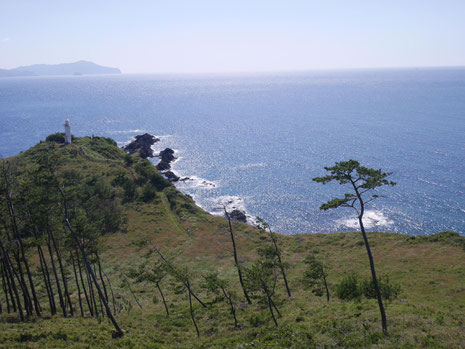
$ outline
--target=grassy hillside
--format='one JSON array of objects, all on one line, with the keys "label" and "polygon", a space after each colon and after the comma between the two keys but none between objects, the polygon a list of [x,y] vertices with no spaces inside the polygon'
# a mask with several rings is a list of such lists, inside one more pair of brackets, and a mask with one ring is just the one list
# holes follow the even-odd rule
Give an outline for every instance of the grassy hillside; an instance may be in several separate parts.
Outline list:
[{"label": "grassy hillside", "polygon": [[[376,300],[363,297],[348,302],[335,297],[336,285],[349,274],[356,273],[362,279],[369,277],[369,265],[360,233],[309,234],[278,237],[284,260],[289,263],[288,276],[293,297],[288,299],[281,277],[277,279],[275,302],[282,315],[278,320],[279,327],[274,327],[266,303],[256,294],[252,297],[253,305],[248,305],[242,296],[233,259],[227,220],[205,213],[188,197],[182,194],[160,176],[148,161],[126,155],[110,139],[84,137],[66,146],[50,142],[42,142],[29,150],[9,160],[20,179],[44,156],[53,161],[57,175],[64,178],[71,173],[79,172],[81,182],[111,187],[122,219],[117,231],[103,234],[99,239],[99,249],[103,267],[111,280],[116,299],[122,309],[115,314],[120,326],[126,331],[124,337],[115,339],[111,337],[112,326],[106,317],[75,316],[65,318],[59,314],[50,316],[44,299],[42,317],[32,317],[24,323],[18,321],[17,314],[6,314],[4,294],[0,291],[3,312],[0,316],[0,346],[6,348],[80,348],[84,347],[173,348],[207,347],[258,348],[334,348],[349,347],[412,348],[423,347],[448,348],[465,346],[465,265],[464,238],[450,231],[429,236],[411,236],[387,233],[369,233],[378,274],[401,287],[400,295],[396,299],[386,302],[389,336],[382,335]],[[191,320],[187,295],[173,278],[167,277],[161,283],[171,315],[167,317],[159,293],[153,284],[136,282],[128,276],[142,263],[155,264],[159,259],[152,246],[157,247],[176,267],[187,267],[192,274],[192,288],[206,304],[207,309],[194,302],[194,312],[200,332],[198,339]],[[245,268],[258,258],[257,249],[269,243],[267,234],[247,224],[233,223],[240,261]],[[305,266],[303,259],[311,253],[326,264],[331,295],[330,303],[306,289],[301,281]],[[238,297],[236,304],[239,327],[235,328],[227,304],[202,288],[204,275],[215,270],[229,282]],[[68,265],[66,270],[70,286],[72,303],[77,304],[78,296],[71,269]],[[38,292],[45,298],[45,291],[36,272]],[[30,258],[38,264],[33,250],[29,250]],[[140,303],[140,308],[133,297],[132,291]]]}]

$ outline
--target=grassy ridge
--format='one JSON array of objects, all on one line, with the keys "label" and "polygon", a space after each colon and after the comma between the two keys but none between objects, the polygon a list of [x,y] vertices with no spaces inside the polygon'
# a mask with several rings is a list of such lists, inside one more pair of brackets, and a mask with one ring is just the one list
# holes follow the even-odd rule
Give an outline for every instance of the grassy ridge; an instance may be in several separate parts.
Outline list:
[{"label": "grassy ridge", "polygon": [[[400,298],[386,303],[390,337],[384,337],[381,332],[376,300],[341,301],[333,297],[330,303],[304,289],[300,281],[304,268],[302,261],[311,252],[326,263],[331,291],[342,278],[352,272],[368,278],[369,268],[361,236],[357,233],[315,234],[280,236],[284,260],[290,264],[289,277],[293,298],[289,300],[279,278],[277,302],[283,316],[279,320],[279,328],[274,327],[265,304],[254,298],[252,307],[243,302],[237,305],[240,329],[235,329],[226,304],[201,289],[202,275],[217,269],[241,295],[232,256],[227,223],[224,219],[212,216],[194,205],[190,198],[180,193],[143,160],[128,157],[108,139],[84,137],[67,146],[43,142],[14,158],[20,168],[26,169],[43,154],[54,154],[58,161],[58,171],[78,170],[84,179],[96,175],[111,184],[121,173],[136,181],[141,178],[142,168],[150,172],[156,189],[154,196],[147,200],[144,195],[146,184],[140,183],[136,189],[139,198],[125,201],[124,189],[118,187],[125,223],[120,231],[101,237],[101,255],[104,268],[111,278],[117,297],[132,303],[116,316],[127,334],[121,339],[111,339],[111,326],[107,319],[50,317],[34,318],[25,323],[18,323],[15,315],[0,314],[0,346],[7,348],[80,347],[132,347],[137,348],[178,347],[297,347],[396,347],[465,347],[465,317],[463,313],[465,302],[465,253],[463,249],[463,238],[454,233],[443,233],[421,237],[384,233],[369,233],[378,274],[387,275],[402,288]],[[162,283],[170,309],[170,318],[166,317],[162,303],[153,285],[131,284],[132,289],[143,306],[139,309],[121,275],[145,261],[154,262],[158,259],[147,244],[148,240],[157,245],[177,266],[187,266],[196,276],[193,287],[208,305],[207,309],[193,305],[202,336],[198,340],[190,318],[186,294],[180,291],[173,279],[166,279]],[[257,258],[256,248],[267,244],[267,236],[248,224],[232,223],[237,236],[239,258],[246,265]],[[77,303],[77,292],[73,290],[72,300]]]}]

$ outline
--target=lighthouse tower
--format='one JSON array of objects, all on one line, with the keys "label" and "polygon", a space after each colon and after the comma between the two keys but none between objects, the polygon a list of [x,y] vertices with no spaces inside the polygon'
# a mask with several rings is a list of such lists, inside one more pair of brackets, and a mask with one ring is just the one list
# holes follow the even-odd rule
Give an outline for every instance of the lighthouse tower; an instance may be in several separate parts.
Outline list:
[{"label": "lighthouse tower", "polygon": [[64,126],[65,128],[65,144],[70,144],[71,142],[71,138],[70,123],[68,119],[65,122]]}]

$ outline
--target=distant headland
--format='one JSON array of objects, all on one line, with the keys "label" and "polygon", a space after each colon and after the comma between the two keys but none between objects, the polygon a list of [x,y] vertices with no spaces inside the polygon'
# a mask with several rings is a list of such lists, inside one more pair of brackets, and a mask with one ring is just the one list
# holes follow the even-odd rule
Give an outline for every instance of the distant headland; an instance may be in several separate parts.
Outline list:
[{"label": "distant headland", "polygon": [[61,75],[91,75],[114,74],[121,74],[120,69],[116,68],[102,66],[88,61],[81,60],[76,62],[50,65],[48,64],[38,64],[26,66],[21,66],[10,70],[0,69],[0,77],[32,76]]}]

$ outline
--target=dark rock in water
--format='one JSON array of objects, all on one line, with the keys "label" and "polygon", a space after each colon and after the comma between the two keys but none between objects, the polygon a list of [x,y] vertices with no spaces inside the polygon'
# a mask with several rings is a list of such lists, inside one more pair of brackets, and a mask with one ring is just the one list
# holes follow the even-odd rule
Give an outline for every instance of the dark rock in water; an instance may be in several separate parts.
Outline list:
[{"label": "dark rock in water", "polygon": [[170,162],[174,161],[176,158],[174,155],[174,150],[170,149],[171,148],[166,148],[166,149],[160,152],[159,155],[161,161]]},{"label": "dark rock in water", "polygon": [[176,182],[180,180],[180,177],[175,174],[171,171],[167,171],[163,173],[170,182]]},{"label": "dark rock in water", "polygon": [[159,153],[160,161],[156,166],[156,168],[160,171],[166,171],[170,169],[171,167],[170,163],[176,159],[174,155],[174,150],[170,149],[171,148],[167,148]]},{"label": "dark rock in water", "polygon": [[156,166],[157,170],[161,172],[170,170],[171,168],[170,164],[168,162],[160,161]]},{"label": "dark rock in water", "polygon": [[242,222],[246,223],[247,222],[247,218],[244,212],[243,212],[239,210],[235,209],[229,213],[231,220],[235,221]]},{"label": "dark rock in water", "polygon": [[136,136],[134,141],[123,147],[125,152],[131,154],[138,152],[140,157],[145,159],[150,157],[151,159],[154,155],[151,146],[160,140],[152,135],[145,133],[146,134]]}]

